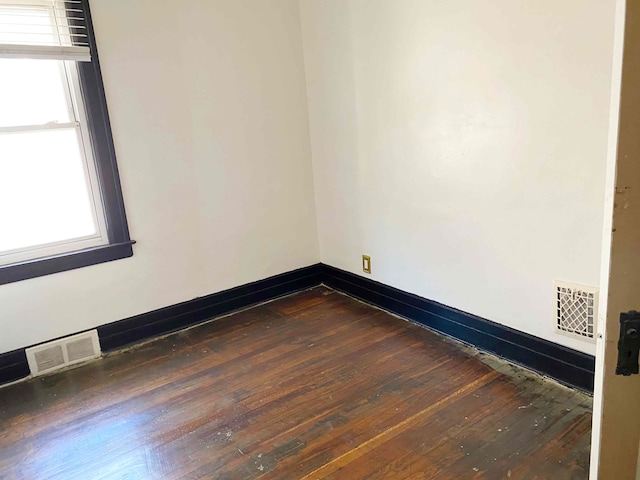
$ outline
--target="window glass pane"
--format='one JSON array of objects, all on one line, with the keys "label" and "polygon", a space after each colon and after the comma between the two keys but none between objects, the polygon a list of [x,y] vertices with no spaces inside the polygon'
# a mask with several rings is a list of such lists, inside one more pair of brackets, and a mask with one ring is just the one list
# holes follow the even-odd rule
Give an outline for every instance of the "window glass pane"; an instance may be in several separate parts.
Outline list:
[{"label": "window glass pane", "polygon": [[92,208],[75,128],[42,132],[13,134],[0,134],[0,252],[93,235],[97,232],[92,212]]},{"label": "window glass pane", "polygon": [[0,127],[32,125],[38,125],[53,122],[65,123],[71,121],[69,114],[66,91],[67,87],[66,80],[63,75],[63,62],[48,60],[0,59]]}]

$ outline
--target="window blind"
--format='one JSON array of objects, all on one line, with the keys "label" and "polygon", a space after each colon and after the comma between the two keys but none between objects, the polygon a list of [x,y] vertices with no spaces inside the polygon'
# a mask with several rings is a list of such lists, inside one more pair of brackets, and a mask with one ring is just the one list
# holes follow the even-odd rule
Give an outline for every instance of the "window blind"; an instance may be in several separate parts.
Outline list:
[{"label": "window blind", "polygon": [[84,10],[81,0],[0,0],[0,58],[18,58],[90,61],[90,54]]}]

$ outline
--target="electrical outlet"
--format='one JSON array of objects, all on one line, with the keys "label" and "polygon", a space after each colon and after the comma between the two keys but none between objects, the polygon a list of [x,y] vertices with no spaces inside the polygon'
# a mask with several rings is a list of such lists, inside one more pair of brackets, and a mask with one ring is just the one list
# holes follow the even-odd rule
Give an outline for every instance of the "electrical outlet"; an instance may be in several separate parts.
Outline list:
[{"label": "electrical outlet", "polygon": [[362,268],[365,273],[370,274],[371,274],[371,260],[370,256],[366,255],[362,255]]}]

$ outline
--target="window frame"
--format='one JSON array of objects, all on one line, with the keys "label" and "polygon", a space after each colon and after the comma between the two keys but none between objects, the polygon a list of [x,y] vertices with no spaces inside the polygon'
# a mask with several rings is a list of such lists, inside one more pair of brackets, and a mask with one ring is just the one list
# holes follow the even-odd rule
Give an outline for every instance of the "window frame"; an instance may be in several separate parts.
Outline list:
[{"label": "window frame", "polygon": [[[114,145],[91,16],[88,0],[80,0],[84,11],[86,32],[91,56],[91,62],[76,62],[78,85],[84,110],[80,115],[86,119],[86,129],[92,150],[106,226],[107,244],[21,261],[0,266],[0,285],[126,258],[133,256],[132,246],[135,242],[130,237],[117,165]],[[68,243],[73,245],[73,239]]]},{"label": "window frame", "polygon": [[6,127],[0,127],[0,134],[7,131],[14,134],[25,134],[64,131],[73,131],[76,141],[82,165],[83,175],[95,231],[90,234],[8,249],[0,252],[0,266],[38,258],[47,257],[83,249],[105,245],[108,241],[104,210],[102,202],[100,185],[97,176],[96,165],[89,135],[84,103],[80,89],[77,68],[77,62],[61,60],[43,60],[56,64],[60,80],[63,88],[68,119],[53,123],[13,125]]}]

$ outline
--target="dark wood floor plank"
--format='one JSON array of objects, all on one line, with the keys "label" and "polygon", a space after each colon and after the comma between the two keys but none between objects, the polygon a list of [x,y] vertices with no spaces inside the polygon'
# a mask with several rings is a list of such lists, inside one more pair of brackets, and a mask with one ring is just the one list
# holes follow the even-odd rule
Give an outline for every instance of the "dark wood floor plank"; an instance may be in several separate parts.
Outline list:
[{"label": "dark wood floor plank", "polygon": [[[341,470],[341,474],[371,468],[367,463],[373,461],[378,464],[378,471],[368,478],[374,479],[387,478],[416,478],[419,474],[426,478],[434,478],[442,466],[450,465],[470,454],[470,448],[465,449],[457,439],[465,430],[484,420],[491,411],[512,408],[512,398],[505,395],[504,382],[497,378],[477,389],[457,398],[435,414],[414,423],[411,428],[377,448],[371,455],[361,458]],[[438,432],[438,436],[426,437],[424,432]],[[340,478],[338,476],[326,478]]]},{"label": "dark wood floor plank", "polygon": [[15,479],[295,479],[502,479],[578,479],[587,477],[591,410],[589,397],[472,350],[322,286],[287,297],[121,352],[84,366],[0,389],[0,478]]}]

